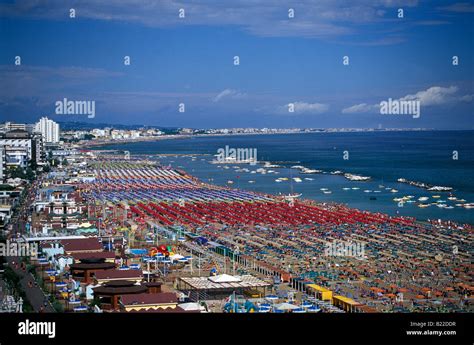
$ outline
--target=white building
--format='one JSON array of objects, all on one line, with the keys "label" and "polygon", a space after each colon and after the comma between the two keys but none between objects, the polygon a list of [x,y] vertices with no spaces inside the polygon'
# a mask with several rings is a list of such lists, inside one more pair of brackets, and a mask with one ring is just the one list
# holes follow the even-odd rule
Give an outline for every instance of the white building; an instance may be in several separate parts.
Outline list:
[{"label": "white building", "polygon": [[59,133],[59,125],[55,122],[54,121],[47,118],[48,117],[43,117],[36,123],[35,127],[35,131],[41,133],[43,137],[45,143],[58,143],[60,138]]},{"label": "white building", "polygon": [[10,122],[5,122],[4,127],[5,132],[11,131],[14,130],[23,130],[23,131],[27,130],[27,126],[26,124],[22,124]]},{"label": "white building", "polygon": [[[45,154],[42,139],[42,135],[39,134],[31,135],[26,131],[16,129],[18,130],[12,130],[4,134],[0,139],[0,164],[4,174],[6,169],[10,167],[17,167],[26,168],[31,160],[40,165],[44,164],[44,160]],[[0,180],[2,177],[2,172],[0,172]]]},{"label": "white building", "polygon": [[4,172],[5,156],[5,152],[3,147],[1,145],[0,148],[0,182],[3,182],[4,178]]},{"label": "white building", "polygon": [[5,159],[4,161],[6,167],[13,167],[18,166],[22,168],[26,168],[28,164],[29,160],[33,159],[33,142],[26,131],[14,130],[7,133],[4,137],[0,139],[0,147],[2,148]]}]

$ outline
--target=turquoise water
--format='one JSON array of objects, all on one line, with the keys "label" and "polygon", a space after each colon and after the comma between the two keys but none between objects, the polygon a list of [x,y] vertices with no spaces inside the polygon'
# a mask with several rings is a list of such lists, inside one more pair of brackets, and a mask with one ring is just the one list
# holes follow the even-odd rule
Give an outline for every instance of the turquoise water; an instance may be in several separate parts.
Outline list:
[{"label": "turquoise water", "polygon": [[[229,186],[228,181],[233,181],[232,186],[244,189],[274,194],[295,192],[302,193],[302,197],[323,201],[341,202],[357,208],[371,211],[412,216],[422,219],[437,218],[474,224],[474,210],[454,206],[459,202],[447,200],[449,193],[428,191],[397,182],[399,177],[432,184],[453,187],[452,195],[474,203],[474,150],[473,131],[427,131],[420,132],[317,133],[278,135],[258,135],[199,137],[151,142],[103,146],[99,149],[116,149],[127,150],[134,154],[195,154],[197,158],[175,156],[159,158],[163,163],[182,168],[206,182]],[[271,161],[286,167],[273,169],[280,174],[264,174],[236,171],[235,164],[228,164],[229,170],[210,162],[219,149],[227,145],[232,148],[257,148],[258,161]],[[288,168],[293,165],[299,165],[328,172],[336,170],[373,177],[370,182],[352,182],[341,176],[326,174],[300,174],[298,170]],[[402,207],[392,199],[412,194],[415,200],[423,196],[430,197],[429,202],[444,200],[454,209],[445,209],[434,206],[419,209],[415,203],[405,203]],[[274,180],[283,177],[299,177],[304,180],[300,183],[285,181],[278,183]],[[251,171],[261,167],[241,163],[240,168],[246,168]],[[395,188],[399,193],[392,193],[384,188]],[[327,188],[332,194],[324,194],[321,188]],[[458,159],[453,160],[453,151],[457,151]],[[344,160],[344,151],[348,151],[349,158]],[[432,195],[440,195],[440,199],[433,199]],[[342,190],[355,187],[359,190]],[[303,178],[313,178],[311,182]]]}]

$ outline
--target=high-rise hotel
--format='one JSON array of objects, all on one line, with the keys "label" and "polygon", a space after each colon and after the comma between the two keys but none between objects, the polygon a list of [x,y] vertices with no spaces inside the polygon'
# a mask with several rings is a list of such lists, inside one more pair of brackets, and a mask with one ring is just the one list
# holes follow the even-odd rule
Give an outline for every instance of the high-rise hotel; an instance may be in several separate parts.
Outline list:
[{"label": "high-rise hotel", "polygon": [[59,131],[59,125],[55,122],[54,121],[47,118],[48,117],[43,117],[36,123],[35,128],[35,132],[41,133],[44,141],[46,143],[58,143],[60,138]]}]

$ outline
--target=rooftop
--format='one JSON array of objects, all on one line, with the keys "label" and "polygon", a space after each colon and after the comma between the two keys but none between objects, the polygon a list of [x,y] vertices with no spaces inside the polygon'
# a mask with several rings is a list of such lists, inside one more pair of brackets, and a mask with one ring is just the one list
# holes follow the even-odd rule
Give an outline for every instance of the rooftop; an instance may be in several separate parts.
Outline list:
[{"label": "rooftop", "polygon": [[194,289],[199,290],[228,289],[237,288],[245,288],[260,287],[269,286],[272,285],[262,280],[251,275],[245,275],[241,276],[229,276],[238,279],[234,281],[225,281],[219,282],[219,278],[217,281],[213,281],[208,277],[185,277],[179,278],[184,282],[190,286]]},{"label": "rooftop", "polygon": [[135,305],[153,305],[162,304],[177,303],[177,298],[176,293],[142,293],[140,294],[128,295],[122,296],[121,302],[124,306]]},{"label": "rooftop", "polygon": [[72,255],[74,259],[80,261],[86,259],[113,259],[117,256],[114,252],[106,251],[102,251],[104,252],[99,252],[79,253],[73,253]]},{"label": "rooftop", "polygon": [[95,277],[98,280],[121,279],[139,279],[143,278],[143,274],[142,270],[109,270],[105,271],[102,271],[96,272]]},{"label": "rooftop", "polygon": [[91,251],[99,251],[103,250],[103,246],[99,241],[97,237],[90,237],[92,238],[76,239],[62,240],[61,243],[63,246],[66,253],[70,252]]}]

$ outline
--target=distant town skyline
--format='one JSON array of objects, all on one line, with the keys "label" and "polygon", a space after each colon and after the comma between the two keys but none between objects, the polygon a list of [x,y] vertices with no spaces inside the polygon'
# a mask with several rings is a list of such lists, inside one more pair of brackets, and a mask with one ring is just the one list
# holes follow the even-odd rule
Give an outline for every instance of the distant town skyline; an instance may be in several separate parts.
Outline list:
[{"label": "distant town skyline", "polygon": [[[188,128],[406,128],[473,129],[474,85],[474,5],[469,2],[438,1],[429,3],[412,0],[346,1],[233,1],[228,3],[215,0],[198,2],[176,1],[158,2],[95,1],[73,4],[47,0],[30,3],[15,1],[0,4],[0,121],[35,122],[45,116],[58,122],[79,122]],[[418,117],[402,114],[380,114],[379,103],[391,100],[418,101],[420,106]],[[66,100],[76,102],[69,112]],[[58,113],[57,102],[65,103]],[[94,109],[93,117],[87,110]]]}]

